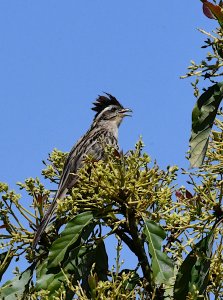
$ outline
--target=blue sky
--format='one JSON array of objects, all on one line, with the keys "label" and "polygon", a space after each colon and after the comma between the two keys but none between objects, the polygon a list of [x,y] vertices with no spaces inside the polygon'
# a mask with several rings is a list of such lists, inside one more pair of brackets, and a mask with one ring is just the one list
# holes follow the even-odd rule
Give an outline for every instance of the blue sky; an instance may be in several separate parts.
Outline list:
[{"label": "blue sky", "polygon": [[0,1],[0,113],[1,142],[0,157],[0,181],[7,182],[13,189],[17,189],[15,183],[29,177],[41,176],[42,159],[46,159],[48,153],[55,147],[63,151],[69,151],[73,144],[90,126],[94,114],[90,108],[97,95],[105,91],[117,97],[123,105],[133,109],[133,117],[125,120],[120,129],[120,146],[125,151],[132,148],[141,134],[146,146],[146,150],[161,167],[176,164],[187,169],[189,165],[184,156],[187,150],[191,124],[191,112],[195,102],[189,80],[180,80],[179,76],[185,73],[190,59],[200,61],[207,50],[200,48],[204,36],[195,29],[199,27],[209,31],[216,26],[214,21],[207,19],[202,13],[201,2],[189,0],[155,1],[143,0],[139,1],[121,0],[105,1],[91,0],[86,1],[74,0],[58,1],[52,0],[26,1]]}]

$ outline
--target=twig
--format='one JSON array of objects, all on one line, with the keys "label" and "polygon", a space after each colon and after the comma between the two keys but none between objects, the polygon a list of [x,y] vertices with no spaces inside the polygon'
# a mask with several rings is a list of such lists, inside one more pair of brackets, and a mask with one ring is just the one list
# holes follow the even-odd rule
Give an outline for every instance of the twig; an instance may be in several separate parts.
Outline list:
[{"label": "twig", "polygon": [[[13,216],[15,220],[18,224],[20,227],[21,228],[24,230],[25,229],[20,222],[14,213],[12,209],[8,204],[6,200],[3,199],[4,202],[9,210],[11,215]],[[12,205],[12,203],[13,203],[10,199]]]}]

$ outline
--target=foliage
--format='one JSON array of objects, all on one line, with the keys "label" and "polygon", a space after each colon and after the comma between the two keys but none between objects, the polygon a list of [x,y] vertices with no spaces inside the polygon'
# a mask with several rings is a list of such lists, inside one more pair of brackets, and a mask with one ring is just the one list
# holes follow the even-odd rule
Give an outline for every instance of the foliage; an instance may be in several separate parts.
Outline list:
[{"label": "foliage", "polygon": [[[91,157],[87,157],[84,166],[78,173],[78,181],[70,193],[63,201],[59,200],[55,215],[41,239],[38,249],[32,249],[32,243],[35,231],[54,196],[55,191],[45,188],[51,184],[58,184],[67,154],[55,149],[49,156],[42,174],[45,180],[44,184],[37,178],[29,178],[23,183],[17,183],[23,194],[23,198],[4,183],[0,183],[1,200],[0,204],[1,254],[0,278],[4,278],[11,264],[23,259],[27,261],[27,269],[21,271],[16,267],[14,278],[3,284],[0,289],[1,299],[11,300],[16,299],[94,299],[209,299],[212,294],[217,299],[223,298],[222,228],[223,212],[222,208],[223,186],[223,114],[218,109],[222,98],[221,83],[215,81],[222,75],[223,57],[222,27],[212,35],[203,31],[208,37],[204,47],[210,47],[213,51],[199,64],[192,62],[186,77],[197,76],[193,84],[195,97],[199,98],[194,110],[190,157],[192,166],[199,166],[198,170],[191,172],[182,170],[187,186],[177,186],[179,171],[177,166],[169,166],[164,170],[160,169],[156,162],[152,163],[149,157],[143,150],[142,140],[138,141],[134,149],[125,154],[118,155],[112,148],[106,148],[106,161],[95,162]],[[211,5],[209,1],[203,0],[205,16],[216,18],[221,26],[221,3]],[[131,255],[137,259],[136,264],[129,262],[129,269],[124,268],[121,258],[123,243],[127,246]],[[107,242],[111,235],[116,243],[116,257],[112,267],[107,252]],[[211,86],[200,95],[199,84],[201,78],[211,81]],[[205,136],[201,133],[205,127]],[[218,111],[218,119],[215,118]]]},{"label": "foliage", "polygon": [[[223,58],[223,6],[220,0],[218,5],[214,0],[214,4],[206,0],[201,0],[203,3],[203,11],[206,16],[211,19],[216,19],[221,27],[210,33],[206,32],[205,30],[199,29],[199,31],[207,36],[205,43],[202,48],[211,50],[206,54],[206,58],[199,63],[197,63],[191,60],[191,64],[188,68],[188,73],[180,78],[185,78],[195,76],[196,78],[192,85],[194,89],[194,94],[196,98],[198,98],[192,113],[192,129],[190,141],[190,153],[189,151],[191,167],[200,167],[202,164],[206,153],[210,132],[220,104],[223,97],[221,77],[222,76]],[[199,87],[201,79],[209,81],[212,85],[202,89],[205,91],[201,94]]]},{"label": "foliage", "polygon": [[190,157],[191,167],[198,167],[202,165],[204,160],[208,144],[209,136],[220,104],[223,97],[223,86],[222,88],[223,83],[217,83],[207,89],[199,98],[193,110],[192,115],[192,132],[190,142]]},{"label": "foliage", "polygon": [[[222,181],[218,174],[222,174],[222,160],[219,151],[223,151],[223,143],[219,149],[219,141],[223,125],[219,120],[219,131],[214,131],[204,168],[194,174],[190,174],[190,183],[194,190],[190,192],[184,187],[177,188],[176,183],[178,167],[174,166],[162,171],[156,163],[152,164],[147,154],[143,153],[143,144],[140,140],[134,149],[123,155],[117,156],[110,147],[106,149],[107,156],[106,161],[95,162],[88,157],[85,166],[79,173],[79,179],[71,194],[63,201],[58,201],[57,218],[51,223],[41,241],[39,248],[35,251],[31,249],[34,231],[46,209],[50,200],[50,191],[45,189],[39,179],[29,179],[18,185],[30,195],[33,201],[28,209],[22,205],[19,196],[5,184],[0,185],[2,196],[1,209],[2,233],[2,274],[7,270],[13,256],[19,259],[24,255],[30,266],[23,273],[19,272],[15,278],[1,287],[1,297],[16,299],[16,295],[24,295],[33,299],[72,299],[76,294],[81,299],[115,299],[134,299],[138,296],[142,299],[173,299],[173,294],[182,293],[177,287],[184,269],[182,261],[193,260],[190,269],[183,273],[186,278],[183,292],[189,294],[196,293],[222,295],[222,290],[219,267],[221,260],[222,241],[220,240],[221,226],[215,222],[223,216],[220,206],[222,195]],[[127,245],[132,254],[137,257],[138,263],[130,269],[122,269],[120,254],[123,242]],[[61,163],[66,156],[55,150],[50,157],[50,163],[43,172],[45,174],[49,168],[53,168],[52,177],[47,177],[52,182],[58,176]],[[113,267],[109,269],[106,241],[112,234],[117,241],[117,257]],[[198,246],[211,234],[215,245],[213,251],[209,244],[203,245],[202,252]],[[201,177],[201,185],[194,183],[197,176]],[[202,262],[210,257],[205,268],[201,268]],[[24,225],[27,220],[30,225],[29,229]],[[202,275],[205,280],[198,282]],[[103,227],[108,228],[105,234]],[[198,253],[200,258],[194,258]],[[192,277],[194,284],[190,283]]]}]

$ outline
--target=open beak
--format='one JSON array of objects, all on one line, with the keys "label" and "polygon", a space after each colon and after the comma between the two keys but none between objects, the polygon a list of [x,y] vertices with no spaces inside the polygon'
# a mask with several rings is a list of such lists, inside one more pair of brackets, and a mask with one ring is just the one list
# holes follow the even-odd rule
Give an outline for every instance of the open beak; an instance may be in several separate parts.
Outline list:
[{"label": "open beak", "polygon": [[132,110],[128,108],[125,108],[121,110],[118,112],[124,116],[122,117],[127,116],[131,116]]}]

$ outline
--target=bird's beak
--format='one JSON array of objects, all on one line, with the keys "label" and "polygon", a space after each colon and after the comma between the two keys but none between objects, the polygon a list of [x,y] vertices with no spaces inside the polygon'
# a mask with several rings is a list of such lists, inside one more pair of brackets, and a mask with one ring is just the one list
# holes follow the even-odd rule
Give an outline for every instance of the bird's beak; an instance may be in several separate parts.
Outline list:
[{"label": "bird's beak", "polygon": [[124,116],[131,116],[132,110],[128,108],[125,108],[119,111],[121,115],[122,114]]}]

